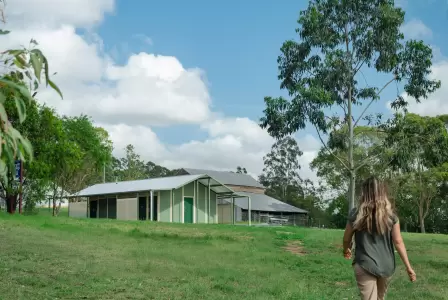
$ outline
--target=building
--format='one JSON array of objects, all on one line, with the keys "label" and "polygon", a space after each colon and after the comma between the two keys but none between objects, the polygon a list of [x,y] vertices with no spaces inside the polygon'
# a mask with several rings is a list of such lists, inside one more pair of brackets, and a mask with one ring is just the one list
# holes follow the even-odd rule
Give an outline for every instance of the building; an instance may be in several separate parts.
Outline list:
[{"label": "building", "polygon": [[132,181],[97,184],[87,188],[70,197],[69,216],[74,217],[105,218],[127,220],[150,220],[166,222],[193,223],[219,223],[218,204],[222,198],[247,198],[249,212],[251,205],[250,196],[240,195],[208,174],[203,174],[183,175]]},{"label": "building", "polygon": [[[263,223],[270,223],[272,220],[287,223],[291,225],[304,225],[307,220],[308,211],[293,206],[278,200],[265,194],[265,188],[261,184],[248,174],[235,173],[226,171],[219,171],[185,168],[179,173],[192,175],[201,174],[208,174],[238,194],[238,197],[223,197],[218,200],[218,216],[219,223],[227,223],[244,222],[248,221],[248,216],[251,215],[251,221]],[[251,213],[249,214],[249,209],[248,198],[251,199]],[[232,211],[235,213],[232,220]]]},{"label": "building", "polygon": [[87,188],[72,196],[69,207],[69,217],[108,218],[126,220],[149,220],[165,222],[192,223],[226,223],[251,222],[269,223],[276,219],[294,225],[302,225],[307,218],[308,212],[280,201],[264,194],[265,188],[250,175],[228,172],[185,168],[180,170],[180,175],[175,176],[132,181],[97,184]]}]

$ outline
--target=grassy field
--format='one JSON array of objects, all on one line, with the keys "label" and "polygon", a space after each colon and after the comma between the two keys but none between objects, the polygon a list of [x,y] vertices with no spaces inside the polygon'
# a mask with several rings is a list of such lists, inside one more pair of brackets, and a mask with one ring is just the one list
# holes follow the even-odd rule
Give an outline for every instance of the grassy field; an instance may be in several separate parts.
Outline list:
[{"label": "grassy field", "polygon": [[[162,224],[142,222],[127,222],[107,220],[77,220],[64,217],[32,216],[9,216],[0,213],[0,299],[214,299],[358,299],[350,262],[342,259],[340,245],[342,231],[295,228],[261,228],[238,226]],[[418,278],[416,283],[410,284],[400,262],[390,288],[389,299],[448,299],[448,236],[407,234],[405,238]]]}]

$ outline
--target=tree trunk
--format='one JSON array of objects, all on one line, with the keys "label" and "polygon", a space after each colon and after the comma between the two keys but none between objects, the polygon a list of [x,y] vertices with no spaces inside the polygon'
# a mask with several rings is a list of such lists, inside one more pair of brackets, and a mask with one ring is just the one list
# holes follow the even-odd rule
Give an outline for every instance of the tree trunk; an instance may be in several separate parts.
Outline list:
[{"label": "tree trunk", "polygon": [[349,99],[347,102],[347,113],[349,132],[349,143],[348,148],[349,172],[350,176],[349,181],[348,199],[349,213],[355,206],[355,172],[353,154],[353,137],[354,139],[352,116],[351,90],[351,87],[349,90]]},{"label": "tree trunk", "polygon": [[355,193],[356,189],[355,180],[355,175],[354,170],[351,175],[350,173],[349,189],[348,193],[349,209],[349,214],[355,207]]},{"label": "tree trunk", "polygon": [[54,196],[52,202],[53,200],[53,207],[52,216],[55,216],[56,214],[56,201]]},{"label": "tree trunk", "polygon": [[58,216],[60,212],[62,202],[60,200],[59,203],[57,207],[55,216]]},{"label": "tree trunk", "polygon": [[421,233],[425,233],[425,226],[424,221],[425,217],[424,210],[424,206],[425,200],[423,190],[423,186],[422,177],[423,167],[419,160],[418,165],[418,169],[419,183],[420,193],[419,198],[420,196],[419,203],[419,220]]},{"label": "tree trunk", "polygon": [[425,223],[424,219],[425,219],[423,211],[423,203],[421,201],[423,200],[420,200],[419,211],[419,219],[420,231],[421,233],[425,233]]},{"label": "tree trunk", "polygon": [[[349,209],[349,213],[355,206],[355,171],[353,155],[354,131],[354,127],[352,113],[352,85],[353,75],[350,70],[348,78],[347,111],[346,119],[348,123],[349,133],[348,158],[350,179],[349,180],[348,203]],[[345,24],[345,39],[347,60],[347,67],[351,70],[351,60],[352,54],[349,48],[349,41],[348,24]]]},{"label": "tree trunk", "polygon": [[421,233],[426,233],[425,226],[425,222],[423,217],[420,217],[420,229]]},{"label": "tree trunk", "polygon": [[6,202],[6,209],[9,214],[15,214],[17,206],[17,195],[7,195],[5,200]]}]

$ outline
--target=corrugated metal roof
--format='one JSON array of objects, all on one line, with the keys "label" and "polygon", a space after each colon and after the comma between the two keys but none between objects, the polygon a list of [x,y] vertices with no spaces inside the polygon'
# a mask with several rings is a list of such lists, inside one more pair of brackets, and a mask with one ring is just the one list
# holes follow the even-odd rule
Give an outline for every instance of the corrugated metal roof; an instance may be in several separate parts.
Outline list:
[{"label": "corrugated metal roof", "polygon": [[[251,210],[256,211],[279,212],[287,212],[304,213],[308,213],[307,211],[288,204],[271,197],[264,194],[251,193],[247,192],[238,192],[238,196],[239,195],[251,198]],[[248,208],[248,198],[235,198],[235,205],[245,210],[249,209]],[[230,199],[224,199],[225,201],[230,202]]]},{"label": "corrugated metal roof", "polygon": [[[89,187],[72,196],[75,197],[82,197],[125,193],[140,192],[152,190],[169,190],[181,187],[193,181],[198,180],[207,187],[208,183],[209,175],[201,174],[196,175],[186,175],[167,177],[155,178],[140,180],[97,184]],[[233,193],[233,191],[225,186],[220,184],[217,180],[210,178],[211,189],[218,193]]]},{"label": "corrugated metal roof", "polygon": [[182,169],[189,174],[193,175],[202,174],[206,174],[214,178],[223,184],[245,186],[252,187],[265,188],[259,182],[249,175],[245,174],[235,173],[227,171],[221,171],[207,170],[187,168]]}]

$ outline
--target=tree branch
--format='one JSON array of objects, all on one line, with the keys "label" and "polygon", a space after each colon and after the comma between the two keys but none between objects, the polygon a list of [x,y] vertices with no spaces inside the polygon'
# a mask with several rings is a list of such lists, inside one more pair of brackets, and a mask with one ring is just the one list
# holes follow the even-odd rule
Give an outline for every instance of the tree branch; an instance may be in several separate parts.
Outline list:
[{"label": "tree branch", "polygon": [[360,64],[356,66],[355,69],[354,76],[356,75],[363,65],[364,65],[365,61],[361,61],[357,63]]},{"label": "tree branch", "polygon": [[317,132],[319,138],[323,146],[329,154],[335,157],[346,169],[350,171],[349,167],[343,162],[341,158],[337,156],[334,152],[329,149],[326,144],[323,140],[318,129],[316,125],[314,125],[315,128]]},{"label": "tree branch", "polygon": [[366,165],[368,161],[375,158],[380,156],[383,153],[379,153],[371,156],[366,157],[355,169],[355,172],[365,165]]},{"label": "tree branch", "polygon": [[344,113],[344,118],[345,120],[347,116],[346,105],[345,107],[345,102],[337,104],[342,108],[342,109]]},{"label": "tree branch", "polygon": [[[354,127],[356,126],[363,116],[370,106],[376,99],[376,98],[377,97],[373,98],[372,99],[362,112],[361,114],[355,122]],[[395,75],[390,81],[386,83],[376,95],[377,96],[379,96],[381,93],[388,85],[396,80],[396,79]]]},{"label": "tree branch", "polygon": [[423,219],[426,219],[427,215],[428,217],[431,201],[432,201],[432,197],[430,196],[428,196],[425,202],[426,206],[426,209],[423,215]]}]

